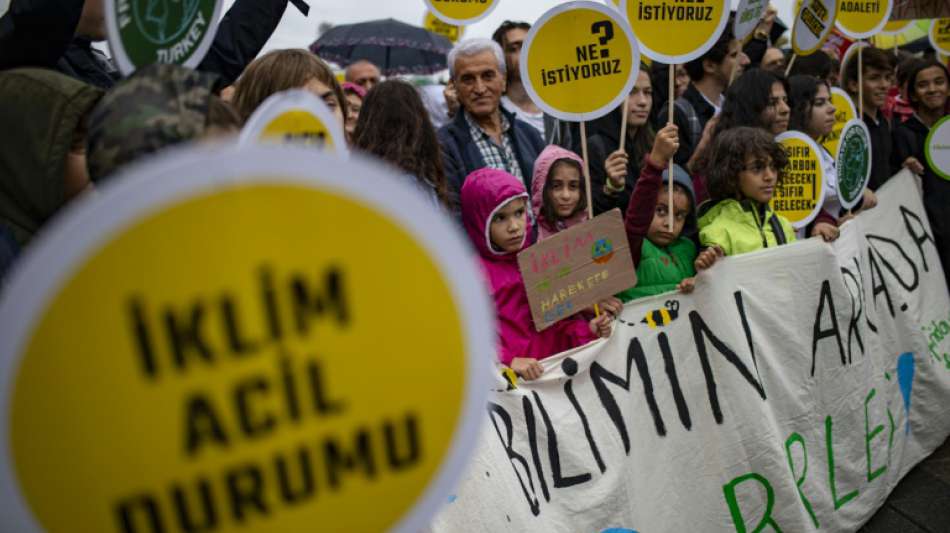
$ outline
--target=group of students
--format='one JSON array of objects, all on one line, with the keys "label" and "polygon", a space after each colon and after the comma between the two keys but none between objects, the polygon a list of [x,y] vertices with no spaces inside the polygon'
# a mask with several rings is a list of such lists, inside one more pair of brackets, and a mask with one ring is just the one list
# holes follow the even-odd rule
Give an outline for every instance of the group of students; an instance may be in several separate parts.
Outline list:
[{"label": "group of students", "polygon": [[[443,92],[447,122],[436,128],[432,102],[414,85],[397,79],[383,80],[377,67],[364,61],[349,66],[343,85],[324,61],[305,49],[274,50],[249,62],[233,80],[214,71],[155,64],[100,88],[79,79],[73,72],[30,65],[7,65],[0,73],[0,251],[0,277],[44,224],[71,200],[116,175],[128,164],[176,144],[233,135],[268,97],[289,89],[306,89],[320,98],[344,127],[351,149],[383,160],[430,199],[433,207],[457,218],[478,254],[497,312],[499,361],[529,380],[541,376],[540,359],[610,334],[612,321],[627,301],[673,290],[691,292],[697,271],[709,268],[720,258],[782,245],[803,237],[837,238],[840,225],[857,212],[875,207],[876,197],[869,190],[858,207],[845,213],[834,196],[835,160],[823,152],[826,192],[822,215],[800,232],[768,207],[788,158],[774,137],[789,129],[802,131],[817,141],[832,132],[835,117],[827,71],[797,72],[789,78],[750,61],[728,26],[706,55],[678,68],[675,95],[662,95],[664,65],[642,66],[628,99],[627,136],[620,140],[622,106],[591,124],[588,145],[592,191],[588,199],[576,126],[543,116],[524,96],[517,63],[527,24],[506,22],[492,39],[470,39],[459,44],[447,58],[452,83]],[[595,215],[620,208],[638,278],[635,286],[599,304],[599,312],[585,311],[537,332],[515,256],[523,249],[587,219],[589,203]],[[948,184],[926,166],[922,147],[929,127],[947,112],[948,78],[946,67],[931,59],[903,62],[896,72],[909,113],[884,115],[894,69],[886,52],[867,48],[863,61],[864,109],[874,148],[872,189],[904,166],[923,176],[926,205],[944,264],[948,264]],[[857,95],[857,62],[846,64],[843,87]],[[670,121],[665,102],[673,97],[675,114]],[[663,185],[673,182],[672,203]],[[823,63],[801,60],[799,69]]]}]

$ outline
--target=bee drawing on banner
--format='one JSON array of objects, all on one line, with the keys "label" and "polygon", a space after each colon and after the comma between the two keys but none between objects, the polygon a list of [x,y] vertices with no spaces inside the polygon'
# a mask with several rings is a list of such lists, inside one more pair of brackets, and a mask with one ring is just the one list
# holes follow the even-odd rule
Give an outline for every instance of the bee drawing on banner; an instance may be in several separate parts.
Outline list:
[{"label": "bee drawing on banner", "polygon": [[663,308],[649,311],[640,322],[647,325],[652,329],[667,326],[678,318],[679,302],[675,300],[666,301]]}]

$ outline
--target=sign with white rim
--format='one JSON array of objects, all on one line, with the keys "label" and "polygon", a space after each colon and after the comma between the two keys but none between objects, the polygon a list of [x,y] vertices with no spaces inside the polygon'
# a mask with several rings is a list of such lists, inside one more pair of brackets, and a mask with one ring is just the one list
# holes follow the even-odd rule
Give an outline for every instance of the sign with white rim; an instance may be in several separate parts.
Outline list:
[{"label": "sign with white rim", "polygon": [[760,22],[765,11],[768,6],[768,0],[740,0],[736,10],[734,26],[734,32],[736,37],[740,42],[744,42],[753,32]]},{"label": "sign with white rim", "polygon": [[805,56],[809,55],[820,49],[833,29],[835,17],[838,7],[838,0],[812,0],[803,4],[792,26],[792,34],[791,39],[793,51],[796,55]]},{"label": "sign with white rim", "polygon": [[846,124],[841,133],[836,154],[836,169],[837,175],[836,188],[839,201],[842,207],[849,210],[859,203],[870,179],[871,171],[871,153],[872,149],[869,130],[862,120],[852,119]]},{"label": "sign with white rim", "polygon": [[577,1],[559,5],[544,13],[532,27],[525,40],[520,63],[521,78],[530,97],[545,112],[561,120],[586,121],[601,117],[620,105],[633,88],[639,71],[640,54],[636,39],[619,12],[603,4],[590,1]]},{"label": "sign with white rim", "polygon": [[431,13],[443,21],[447,23],[461,26],[470,25],[483,19],[489,15],[497,6],[500,0],[424,0],[426,5]]},{"label": "sign with white rim", "polygon": [[494,348],[494,312],[469,249],[447,217],[384,166],[358,157],[345,161],[333,155],[292,146],[187,147],[131,167],[92,197],[71,206],[26,250],[0,302],[0,530],[29,533],[211,530],[306,531],[316,525],[332,530],[419,532],[454,488],[481,430]]},{"label": "sign with white rim", "polygon": [[802,132],[791,130],[778,135],[775,139],[788,154],[788,162],[782,173],[782,178],[776,186],[770,205],[775,212],[785,217],[795,229],[805,228],[818,214],[824,201],[824,173],[820,155],[821,148],[807,135]]},{"label": "sign with white rim", "polygon": [[926,139],[925,146],[925,156],[932,171],[943,179],[950,180],[950,116],[945,116],[934,125],[930,130]]},{"label": "sign with white rim", "polygon": [[861,39],[870,37],[881,31],[889,20],[893,6],[892,0],[843,0],[839,4],[836,20],[836,26],[844,35],[853,39]]},{"label": "sign with white rim", "polygon": [[839,79],[843,81],[845,78],[845,71],[848,64],[859,48],[869,47],[871,45],[866,41],[855,41],[845,50],[841,62],[839,73]]},{"label": "sign with white rim", "polygon": [[120,72],[124,75],[130,75],[138,69],[156,63],[172,63],[194,68],[201,62],[212,44],[221,15],[223,0],[180,0],[176,2],[158,2],[154,0],[105,0],[105,14],[109,45]]},{"label": "sign with white rim", "polygon": [[886,23],[879,33],[882,35],[898,35],[907,29],[915,21],[911,20],[891,20]]},{"label": "sign with white rim", "polygon": [[715,44],[727,24],[730,11],[730,2],[723,0],[708,0],[700,4],[673,2],[669,0],[623,0],[621,4],[621,12],[625,14],[628,22],[640,45],[643,54],[653,60],[669,64],[683,64],[701,56]]},{"label": "sign with white rim", "polygon": [[835,108],[835,124],[831,133],[825,136],[820,139],[821,144],[827,149],[829,154],[836,154],[838,151],[838,142],[845,125],[850,121],[857,118],[857,110],[850,96],[847,92],[838,87],[831,87],[831,101]]},{"label": "sign with white rim", "polygon": [[423,21],[423,27],[429,31],[445,37],[454,43],[458,41],[464,33],[465,26],[447,23],[433,14],[431,11],[426,11]]},{"label": "sign with white rim", "polygon": [[950,18],[933,19],[928,34],[931,45],[939,54],[950,55]]},{"label": "sign with white rim", "polygon": [[301,144],[343,153],[347,152],[344,131],[337,118],[320,98],[307,90],[294,89],[274,94],[265,100],[249,118],[240,135],[240,143],[263,142]]}]

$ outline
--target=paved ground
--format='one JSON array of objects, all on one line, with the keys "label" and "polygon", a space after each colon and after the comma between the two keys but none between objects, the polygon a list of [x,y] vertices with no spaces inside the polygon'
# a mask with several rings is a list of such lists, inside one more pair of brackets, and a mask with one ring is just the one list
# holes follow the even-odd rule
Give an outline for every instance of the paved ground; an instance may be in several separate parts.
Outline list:
[{"label": "paved ground", "polygon": [[860,531],[864,533],[950,533],[950,439],[949,439],[930,456],[917,466],[899,483],[880,510]]}]

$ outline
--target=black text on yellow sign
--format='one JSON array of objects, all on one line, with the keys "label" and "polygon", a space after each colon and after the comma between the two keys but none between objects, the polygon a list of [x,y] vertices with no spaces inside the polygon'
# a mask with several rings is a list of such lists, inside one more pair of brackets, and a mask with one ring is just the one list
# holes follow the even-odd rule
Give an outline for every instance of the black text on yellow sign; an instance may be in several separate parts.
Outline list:
[{"label": "black text on yellow sign", "polygon": [[591,27],[591,33],[596,36],[600,35],[596,42],[576,47],[576,63],[572,65],[567,64],[560,68],[554,69],[541,69],[542,85],[546,87],[551,85],[578,80],[585,80],[602,76],[618,74],[623,74],[623,67],[620,59],[610,57],[610,49],[606,46],[614,36],[614,26],[611,21],[605,20],[596,22]]}]

